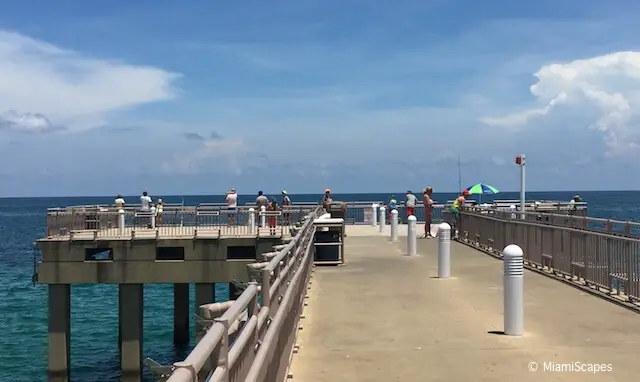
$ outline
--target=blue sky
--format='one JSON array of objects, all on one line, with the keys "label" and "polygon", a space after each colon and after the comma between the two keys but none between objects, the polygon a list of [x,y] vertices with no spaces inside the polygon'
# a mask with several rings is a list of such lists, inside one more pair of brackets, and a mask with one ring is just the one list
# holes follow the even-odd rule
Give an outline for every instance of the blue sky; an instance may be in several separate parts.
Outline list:
[{"label": "blue sky", "polygon": [[640,41],[636,32],[640,3],[620,0],[507,1],[399,0],[391,2],[317,0],[209,2],[199,1],[101,2],[31,0],[30,6],[5,4],[0,15],[0,161],[0,196],[138,194],[143,188],[154,194],[219,194],[234,186],[242,193],[286,189],[292,192],[316,192],[330,186],[335,192],[372,192],[432,186],[438,191],[456,191],[458,186],[457,155],[461,157],[464,186],[481,181],[509,191],[518,188],[518,170],[512,158],[523,151],[528,157],[528,188],[535,190],[639,189],[640,132],[637,113],[640,102]]}]

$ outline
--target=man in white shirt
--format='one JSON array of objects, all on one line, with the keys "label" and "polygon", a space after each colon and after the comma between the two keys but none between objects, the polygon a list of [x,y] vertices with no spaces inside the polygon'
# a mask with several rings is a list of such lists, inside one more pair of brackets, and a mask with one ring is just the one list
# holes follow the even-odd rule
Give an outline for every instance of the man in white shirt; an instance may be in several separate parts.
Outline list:
[{"label": "man in white shirt", "polygon": [[235,222],[235,216],[237,212],[237,200],[238,196],[235,188],[232,188],[228,194],[227,192],[226,201],[228,210],[228,224],[231,224]]},{"label": "man in white shirt", "polygon": [[[144,212],[151,212],[151,208],[152,200],[151,198],[145,190],[140,198],[141,206],[141,211]],[[143,221],[147,219],[147,226],[148,228],[152,228],[151,219],[150,215],[148,218],[143,218]]]},{"label": "man in white shirt", "polygon": [[141,211],[145,211],[146,212],[150,211],[150,207],[152,202],[152,200],[150,196],[149,197],[147,191],[143,192],[141,198],[140,196],[141,206]]}]

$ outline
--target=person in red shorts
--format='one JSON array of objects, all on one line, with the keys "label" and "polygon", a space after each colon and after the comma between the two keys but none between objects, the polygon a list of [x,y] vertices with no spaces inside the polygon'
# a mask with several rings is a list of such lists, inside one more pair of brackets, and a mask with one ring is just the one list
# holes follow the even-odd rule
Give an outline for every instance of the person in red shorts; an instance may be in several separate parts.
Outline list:
[{"label": "person in red shorts", "polygon": [[406,196],[405,204],[406,208],[406,212],[407,218],[415,213],[415,207],[417,203],[417,199],[415,195],[413,194],[411,190],[408,190]]}]

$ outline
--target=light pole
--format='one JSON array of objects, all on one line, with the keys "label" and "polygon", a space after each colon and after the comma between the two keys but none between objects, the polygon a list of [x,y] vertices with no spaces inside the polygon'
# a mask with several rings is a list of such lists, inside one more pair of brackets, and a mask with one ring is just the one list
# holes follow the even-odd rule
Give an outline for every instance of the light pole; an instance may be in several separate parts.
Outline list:
[{"label": "light pole", "polygon": [[515,157],[515,162],[520,168],[520,203],[521,219],[525,219],[525,161],[525,154],[521,154]]}]

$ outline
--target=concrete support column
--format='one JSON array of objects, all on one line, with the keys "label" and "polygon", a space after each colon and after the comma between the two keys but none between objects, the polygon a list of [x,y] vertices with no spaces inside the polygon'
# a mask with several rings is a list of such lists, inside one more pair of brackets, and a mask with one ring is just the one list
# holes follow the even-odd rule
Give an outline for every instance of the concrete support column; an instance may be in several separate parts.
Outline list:
[{"label": "concrete support column", "polygon": [[[199,306],[210,303],[215,302],[214,294],[214,290],[215,284],[211,283],[196,283],[195,292],[195,311],[197,315],[199,312]],[[199,322],[196,322],[196,342],[201,338],[204,333],[203,323]]]},{"label": "concrete support column", "polygon": [[49,312],[48,323],[48,382],[69,382],[70,356],[70,284],[50,284],[48,287],[48,307]]},{"label": "concrete support column", "polygon": [[174,284],[174,344],[177,346],[186,346],[189,342],[189,334],[190,330],[189,321],[190,316],[189,311],[189,284],[183,283],[178,284]]},{"label": "concrete support column", "polygon": [[141,377],[143,354],[143,284],[119,284],[119,326],[120,348],[121,381],[126,382],[141,382]]}]

